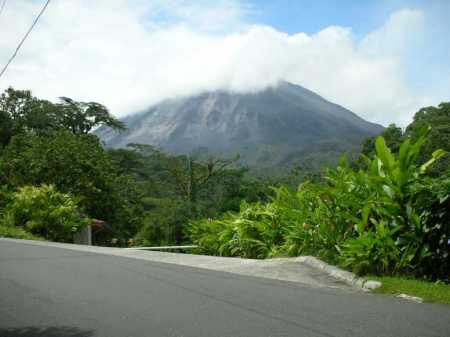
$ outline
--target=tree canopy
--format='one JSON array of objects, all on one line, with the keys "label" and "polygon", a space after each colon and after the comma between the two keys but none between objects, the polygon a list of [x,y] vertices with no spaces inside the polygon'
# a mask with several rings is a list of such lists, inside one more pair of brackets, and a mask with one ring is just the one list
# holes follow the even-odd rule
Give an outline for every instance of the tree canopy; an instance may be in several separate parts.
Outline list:
[{"label": "tree canopy", "polygon": [[[413,140],[417,139],[423,130],[429,129],[428,137],[417,158],[418,164],[423,164],[431,157],[433,152],[438,149],[442,149],[446,154],[439,159],[428,172],[429,175],[436,176],[447,174],[450,167],[450,102],[444,102],[435,107],[426,107],[421,109],[415,113],[413,120],[404,131],[399,127],[394,124],[389,125],[381,134],[390,150],[395,152],[399,150],[400,145],[404,140],[409,139]],[[375,137],[371,137],[366,139],[362,146],[362,154],[371,157],[375,152]]]},{"label": "tree canopy", "polygon": [[75,134],[88,134],[93,128],[105,125],[118,130],[124,130],[125,127],[123,123],[111,115],[106,107],[96,102],[78,102],[70,98],[65,97],[61,97],[61,102],[55,103],[34,97],[30,90],[16,90],[12,88],[8,88],[0,97],[0,120],[2,123],[0,130],[0,140],[3,145],[7,145],[13,135],[30,132],[38,134],[44,134],[54,130],[67,130]]}]

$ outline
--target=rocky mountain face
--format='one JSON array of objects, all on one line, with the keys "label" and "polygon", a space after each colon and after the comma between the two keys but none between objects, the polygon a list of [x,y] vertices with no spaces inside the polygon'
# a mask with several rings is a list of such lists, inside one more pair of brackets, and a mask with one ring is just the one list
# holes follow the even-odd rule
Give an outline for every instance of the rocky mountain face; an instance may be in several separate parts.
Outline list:
[{"label": "rocky mountain face", "polygon": [[333,162],[343,152],[356,152],[364,138],[382,132],[382,126],[368,122],[346,109],[330,102],[318,95],[300,86],[284,82],[275,87],[271,87],[259,92],[242,94],[222,91],[207,92],[196,96],[169,100],[151,107],[147,111],[124,118],[129,130],[120,133],[104,128],[96,131],[107,147],[124,147],[130,143],[148,144],[175,153],[228,157],[240,154],[242,163],[254,168],[272,168],[300,164],[307,167],[314,167],[326,162]]}]

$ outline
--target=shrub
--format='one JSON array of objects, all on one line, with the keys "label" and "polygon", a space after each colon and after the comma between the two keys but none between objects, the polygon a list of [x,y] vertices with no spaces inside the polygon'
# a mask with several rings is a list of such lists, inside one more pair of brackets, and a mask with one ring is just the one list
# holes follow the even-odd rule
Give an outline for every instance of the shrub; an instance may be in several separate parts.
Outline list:
[{"label": "shrub", "polygon": [[262,258],[281,253],[292,255],[312,254],[342,265],[359,273],[392,274],[412,274],[435,278],[448,279],[450,258],[450,177],[431,178],[424,175],[427,169],[444,154],[438,149],[428,161],[421,165],[417,164],[418,156],[427,136],[427,130],[422,130],[414,141],[407,139],[399,146],[398,154],[392,154],[381,136],[375,140],[375,153],[372,159],[363,157],[366,166],[357,170],[350,167],[345,159],[341,160],[337,168],[326,171],[323,182],[318,184],[302,183],[296,192],[283,187],[274,188],[275,195],[268,204],[242,204],[239,213],[228,215],[218,220],[198,221],[191,223],[187,236],[210,254]]},{"label": "shrub", "polygon": [[206,253],[224,256],[240,256],[248,258],[263,258],[274,255],[282,241],[282,229],[276,208],[274,204],[263,205],[258,203],[252,205],[245,202],[241,204],[240,212],[236,214],[229,213],[222,220],[214,220],[210,219],[204,220],[192,221],[186,230],[186,235]]},{"label": "shrub", "polygon": [[34,235],[42,237],[48,240],[68,242],[72,240],[72,234],[78,229],[88,224],[88,221],[79,214],[76,200],[68,194],[64,194],[57,191],[53,185],[41,185],[40,187],[28,186],[20,188],[17,192],[13,193],[11,202],[5,207],[1,221],[4,227],[14,228],[18,227]]},{"label": "shrub", "polygon": [[414,227],[414,238],[423,248],[422,258],[416,266],[416,273],[420,275],[433,275],[438,278],[443,279],[450,282],[450,176],[442,176],[435,179],[427,179],[414,186],[415,202],[419,219],[420,226]]},{"label": "shrub", "polygon": [[41,240],[43,239],[30,233],[26,231],[22,228],[17,227],[5,226],[1,224],[0,225],[0,237],[11,238],[30,240]]},{"label": "shrub", "polygon": [[393,238],[397,229],[388,230],[385,226],[384,221],[376,223],[373,229],[361,233],[358,237],[349,239],[342,246],[341,251],[340,261],[343,266],[351,269],[358,274],[365,274],[369,273],[376,274],[392,274],[398,266],[398,262],[401,254],[399,248]]}]

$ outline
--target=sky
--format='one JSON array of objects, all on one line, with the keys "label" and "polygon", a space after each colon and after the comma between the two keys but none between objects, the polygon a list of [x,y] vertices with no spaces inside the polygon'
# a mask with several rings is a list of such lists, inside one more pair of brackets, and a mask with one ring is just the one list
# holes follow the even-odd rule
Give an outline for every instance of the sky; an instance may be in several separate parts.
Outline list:
[{"label": "sky", "polygon": [[[450,22],[447,17],[450,12],[450,0],[348,0],[342,1],[306,0],[100,0],[52,0],[46,12],[0,81],[0,91],[12,86],[17,89],[31,89],[36,96],[54,101],[62,95],[81,101],[94,101],[104,104],[118,117],[141,111],[165,99],[195,94],[208,90],[227,90],[235,92],[254,92],[276,84],[282,80],[301,85],[353,111],[365,119],[385,125],[396,123],[405,127],[419,108],[450,100]],[[8,0],[0,17],[0,67],[6,62],[44,3],[44,0]]]}]

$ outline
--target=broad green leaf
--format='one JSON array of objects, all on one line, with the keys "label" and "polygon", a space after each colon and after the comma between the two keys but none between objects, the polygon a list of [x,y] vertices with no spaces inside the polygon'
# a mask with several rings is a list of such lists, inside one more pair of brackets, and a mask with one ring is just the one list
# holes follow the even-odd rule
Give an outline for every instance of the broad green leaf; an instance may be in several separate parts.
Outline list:
[{"label": "broad green leaf", "polygon": [[379,136],[376,140],[375,144],[376,152],[377,156],[379,157],[383,164],[385,166],[389,169],[393,166],[394,162],[394,158],[390,150],[386,145],[385,141],[383,137]]}]

